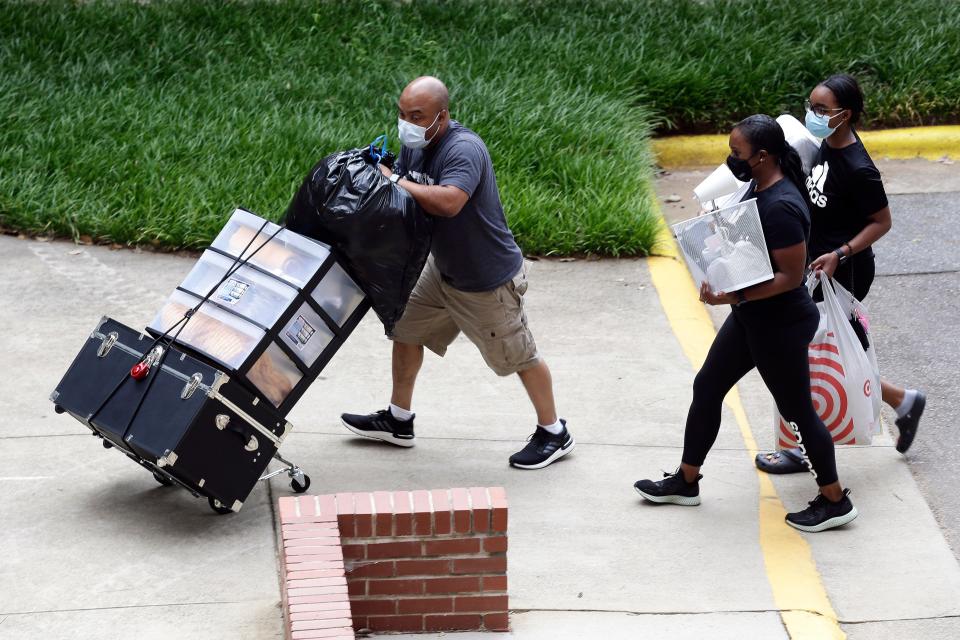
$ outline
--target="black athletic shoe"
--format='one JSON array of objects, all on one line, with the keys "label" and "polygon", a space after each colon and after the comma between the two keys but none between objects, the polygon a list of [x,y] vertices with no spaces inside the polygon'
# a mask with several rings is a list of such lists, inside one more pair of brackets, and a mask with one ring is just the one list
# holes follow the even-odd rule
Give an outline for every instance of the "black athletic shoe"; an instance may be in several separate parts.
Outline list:
[{"label": "black athletic shoe", "polygon": [[919,422],[925,408],[925,393],[918,391],[910,411],[904,416],[895,421],[900,433],[896,446],[897,451],[905,454],[910,447],[915,437]]},{"label": "black athletic shoe", "polygon": [[668,503],[686,506],[695,506],[701,503],[699,492],[699,481],[703,475],[698,475],[697,480],[691,483],[687,483],[679,468],[672,474],[664,473],[664,479],[659,481],[647,480],[639,480],[634,485],[635,490],[646,500],[656,503]]},{"label": "black athletic shoe", "polygon": [[576,443],[566,427],[566,420],[560,419],[563,429],[560,434],[554,435],[538,425],[535,431],[529,438],[528,444],[520,451],[509,457],[509,464],[516,468],[532,470],[544,468],[572,451]]},{"label": "black athletic shoe", "polygon": [[415,443],[414,430],[414,417],[404,421],[397,419],[387,410],[381,410],[369,415],[342,414],[341,419],[343,425],[357,435],[368,438],[381,440],[402,447],[413,447]]},{"label": "black athletic shoe", "polygon": [[855,519],[858,515],[858,511],[849,499],[849,489],[845,489],[841,501],[833,503],[820,493],[802,512],[788,513],[785,518],[787,524],[802,531],[809,532],[819,532],[845,525]]}]

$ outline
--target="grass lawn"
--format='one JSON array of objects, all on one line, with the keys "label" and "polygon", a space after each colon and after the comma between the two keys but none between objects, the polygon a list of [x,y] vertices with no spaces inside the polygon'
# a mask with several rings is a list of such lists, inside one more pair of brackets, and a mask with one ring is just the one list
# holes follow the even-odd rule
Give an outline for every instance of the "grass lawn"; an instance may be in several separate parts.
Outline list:
[{"label": "grass lawn", "polygon": [[236,204],[277,219],[310,166],[328,152],[364,144],[380,133],[395,135],[395,99],[405,83],[418,74],[439,74],[452,89],[452,116],[478,132],[490,147],[510,223],[526,253],[640,255],[650,251],[656,235],[656,209],[651,188],[650,132],[726,130],[730,123],[753,112],[796,111],[814,82],[836,69],[851,70],[863,77],[873,124],[893,125],[956,121],[960,108],[960,12],[954,4],[928,0],[859,0],[808,5],[783,0],[710,2],[688,0],[620,2],[467,0],[262,2],[158,1],[142,5],[123,2],[4,2],[0,10],[0,227],[115,242],[192,249],[207,243]]}]

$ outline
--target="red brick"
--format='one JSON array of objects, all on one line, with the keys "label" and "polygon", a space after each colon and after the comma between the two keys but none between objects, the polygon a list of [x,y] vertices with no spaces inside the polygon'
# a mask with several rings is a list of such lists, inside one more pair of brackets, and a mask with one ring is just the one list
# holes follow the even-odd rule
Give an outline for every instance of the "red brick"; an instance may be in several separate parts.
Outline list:
[{"label": "red brick", "polygon": [[286,585],[288,589],[328,586],[341,586],[346,585],[346,578],[342,576],[337,577],[332,577],[322,578],[287,580]]},{"label": "red brick", "polygon": [[381,491],[373,492],[374,503],[376,512],[375,533],[378,536],[393,536],[393,508],[391,496],[390,492]]},{"label": "red brick", "polygon": [[299,496],[297,499],[297,509],[299,513],[298,517],[312,517],[318,515],[316,504],[316,496]]},{"label": "red brick", "polygon": [[453,599],[448,597],[446,598],[427,598],[405,599],[399,600],[398,607],[399,614],[425,613],[449,613],[453,612]]},{"label": "red brick", "polygon": [[318,595],[330,595],[339,594],[348,595],[347,584],[315,587],[306,587],[302,588],[298,587],[291,588],[287,587],[287,593],[289,597],[302,597]]},{"label": "red brick", "polygon": [[341,602],[334,602],[322,603],[311,611],[293,612],[289,614],[290,621],[328,618],[329,614],[341,611],[347,612],[345,617],[350,617],[351,606],[350,601],[346,600]]},{"label": "red brick", "polygon": [[321,610],[330,603],[341,603],[345,601],[343,594],[329,594],[331,595],[313,596],[309,602],[305,602],[291,603],[289,607],[290,613],[297,613],[307,611]]},{"label": "red brick", "polygon": [[486,533],[489,529],[491,508],[486,489],[481,487],[474,487],[469,489],[473,514],[473,531],[477,533]]},{"label": "red brick", "polygon": [[481,546],[480,538],[469,538],[441,539],[424,541],[424,555],[430,556],[447,555],[475,554],[480,552]]},{"label": "red brick", "polygon": [[470,508],[469,493],[467,489],[457,488],[451,490],[453,507],[454,525],[454,531],[457,533],[469,533],[471,530],[471,515],[472,513]]},{"label": "red brick", "polygon": [[348,593],[351,599],[358,596],[365,596],[367,592],[367,580],[348,580],[347,586],[348,588]]},{"label": "red brick", "polygon": [[506,572],[507,565],[506,556],[495,556],[486,558],[465,558],[453,560],[453,574],[494,573],[502,574]]},{"label": "red brick", "polygon": [[372,543],[367,544],[367,559],[373,559],[420,557],[421,543],[418,541],[404,541],[402,542]]},{"label": "red brick", "polygon": [[288,580],[333,577],[345,576],[345,571],[341,568],[339,569],[325,569],[317,570],[295,571],[287,571],[286,576]]},{"label": "red brick", "polygon": [[396,562],[396,575],[401,576],[424,575],[450,575],[450,561],[445,559],[440,560],[405,560]]},{"label": "red brick", "polygon": [[374,512],[372,495],[369,493],[354,493],[355,514],[355,536],[362,538],[372,537],[374,534],[373,522],[374,524]]},{"label": "red brick", "polygon": [[281,497],[279,500],[279,510],[281,523],[289,518],[293,518],[297,517],[297,497]]},{"label": "red brick", "polygon": [[334,522],[321,522],[299,523],[291,523],[283,522],[281,528],[283,532],[290,531],[310,530],[329,531],[333,532],[335,535],[339,535],[338,528]]},{"label": "red brick", "polygon": [[414,516],[414,533],[418,536],[428,536],[432,534],[432,522],[433,512],[430,501],[430,495],[429,491],[419,490],[412,492]]},{"label": "red brick", "polygon": [[498,532],[506,532],[508,523],[508,504],[505,490],[501,487],[493,487],[488,489],[492,507],[491,526],[492,530]]},{"label": "red brick", "polygon": [[506,611],[508,606],[508,597],[504,595],[496,596],[464,596],[455,598],[455,612],[499,612]]},{"label": "red brick", "polygon": [[425,630],[430,631],[459,630],[476,630],[480,628],[482,619],[480,615],[427,615],[424,619]]},{"label": "red brick", "polygon": [[323,495],[316,498],[317,512],[319,514],[328,517],[332,517],[335,519],[338,514],[335,496],[333,495]]},{"label": "red brick", "polygon": [[353,560],[364,559],[366,558],[366,550],[367,548],[365,544],[346,544],[341,547],[344,558]]},{"label": "red brick", "polygon": [[[317,524],[315,528],[308,529],[288,530],[283,531],[283,536],[284,541],[290,540],[307,539],[327,539],[332,536],[324,535],[328,529],[321,528],[324,524]],[[335,533],[335,537],[339,537],[339,533]]]},{"label": "red brick", "polygon": [[350,602],[352,610],[355,617],[359,616],[378,615],[393,615],[397,613],[397,599],[372,600],[368,599],[357,599]]},{"label": "red brick", "polygon": [[292,632],[308,630],[319,629],[341,628],[352,623],[352,620],[348,614],[346,617],[341,617],[329,619],[309,620],[296,621],[290,624],[290,628]]},{"label": "red brick", "polygon": [[423,580],[417,579],[395,579],[391,580],[381,579],[372,579],[368,581],[368,595],[395,595],[422,594],[424,589]]},{"label": "red brick", "polygon": [[[314,547],[312,553],[302,554],[292,554],[289,550],[285,550],[285,557],[286,563],[291,570],[302,570],[304,567],[294,567],[291,565],[296,565],[319,562],[343,562],[342,550],[338,547],[331,547],[326,550],[318,551]],[[331,568],[327,565],[321,568]]]},{"label": "red brick", "polygon": [[287,600],[291,611],[293,611],[293,605],[304,605],[313,604],[321,602],[342,601],[345,599],[345,595],[341,593],[332,593],[330,594],[319,594],[307,595],[289,596]]},{"label": "red brick", "polygon": [[485,552],[490,553],[505,553],[508,548],[507,537],[503,536],[497,536],[483,539],[483,547]]},{"label": "red brick", "polygon": [[407,615],[403,616],[371,616],[367,618],[367,627],[374,631],[420,631],[424,630],[423,621],[423,616],[419,615]]},{"label": "red brick", "polygon": [[425,592],[429,594],[448,593],[474,593],[480,591],[480,577],[455,577],[453,578],[444,578],[424,579]]},{"label": "red brick", "polygon": [[378,578],[389,577],[395,577],[396,573],[394,561],[385,561],[383,562],[378,562],[361,564],[357,564],[347,571],[347,575],[350,579],[376,577]]},{"label": "red brick", "polygon": [[[288,572],[301,571],[326,570],[343,570],[344,566],[342,560],[322,560],[296,563],[288,562],[285,556],[285,562]],[[297,558],[303,558],[298,555]]]},{"label": "red brick", "polygon": [[393,501],[395,532],[395,536],[407,536],[413,534],[413,518],[411,504],[410,505],[411,497],[409,492],[401,491],[393,492]]},{"label": "red brick", "polygon": [[311,630],[307,630],[295,632],[291,635],[292,640],[339,640],[348,639],[353,640],[355,636],[351,627],[342,627],[340,628]]},{"label": "red brick", "polygon": [[336,501],[338,517],[337,520],[342,538],[351,538],[355,537],[355,521],[354,512],[353,493],[336,493]]},{"label": "red brick", "polygon": [[358,631],[368,629],[367,625],[368,619],[366,616],[360,616],[354,615],[353,620],[353,628]]},{"label": "red brick", "polygon": [[482,577],[482,591],[487,592],[503,592],[507,591],[507,575],[502,575],[500,576],[486,576]]},{"label": "red brick", "polygon": [[483,616],[483,625],[486,631],[509,631],[509,615],[506,611],[501,613],[491,613]]},{"label": "red brick", "polygon": [[305,556],[320,556],[331,559],[341,559],[343,556],[342,550],[339,545],[328,544],[320,546],[316,546],[319,541],[315,540],[313,547],[307,544],[287,546],[284,551],[288,558],[288,562],[296,562],[296,557]]},{"label": "red brick", "polygon": [[452,525],[451,520],[452,510],[447,490],[435,490],[430,492],[433,506],[434,515],[433,530],[435,534],[440,535],[448,534],[452,532]]}]

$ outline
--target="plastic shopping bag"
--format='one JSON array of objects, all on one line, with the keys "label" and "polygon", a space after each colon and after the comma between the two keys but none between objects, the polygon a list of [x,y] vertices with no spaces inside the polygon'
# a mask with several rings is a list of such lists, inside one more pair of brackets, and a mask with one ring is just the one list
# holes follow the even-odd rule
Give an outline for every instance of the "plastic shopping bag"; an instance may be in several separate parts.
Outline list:
[{"label": "plastic shopping bag", "polygon": [[371,157],[371,149],[357,149],[335,153],[321,160],[309,173],[288,207],[284,221],[289,229],[333,246],[339,251],[342,264],[368,297],[373,308],[389,333],[402,314],[429,255],[432,237],[432,219],[424,213],[406,190],[390,182],[377,167],[378,157]]},{"label": "plastic shopping bag", "polygon": [[[823,290],[824,301],[819,303],[820,324],[810,345],[808,355],[811,372],[811,393],[815,409],[827,427],[835,444],[869,444],[873,436],[880,432],[880,383],[875,350],[869,336],[869,323],[865,306],[837,283],[819,273],[811,278],[811,286],[819,283]],[[776,412],[777,449],[795,448],[797,444],[792,427]],[[870,345],[866,349],[851,324],[851,317],[861,324]]]}]

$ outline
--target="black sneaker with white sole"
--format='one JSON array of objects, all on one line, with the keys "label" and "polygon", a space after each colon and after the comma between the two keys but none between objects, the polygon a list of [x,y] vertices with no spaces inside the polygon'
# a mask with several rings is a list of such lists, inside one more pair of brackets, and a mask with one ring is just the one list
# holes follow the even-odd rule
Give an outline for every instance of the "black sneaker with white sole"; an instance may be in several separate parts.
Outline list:
[{"label": "black sneaker with white sole", "polygon": [[703,476],[699,474],[695,482],[688,483],[685,479],[679,468],[672,474],[664,473],[664,480],[656,481],[646,479],[637,481],[634,485],[635,490],[645,499],[650,502],[662,504],[666,503],[687,506],[695,506],[701,503],[699,492],[699,481]]},{"label": "black sneaker with white sole", "polygon": [[566,427],[566,421],[562,419],[560,421],[563,426],[561,433],[556,435],[539,426],[529,438],[528,444],[520,451],[509,457],[509,464],[516,468],[532,470],[544,468],[569,453],[575,447],[575,442]]},{"label": "black sneaker with white sole", "polygon": [[899,436],[896,445],[897,452],[906,453],[913,441],[921,418],[925,408],[926,397],[924,393],[918,391],[910,410],[907,414],[895,421],[899,431]]},{"label": "black sneaker with white sole", "polygon": [[844,489],[842,499],[838,502],[832,502],[820,493],[813,501],[808,503],[808,507],[800,512],[788,513],[785,518],[787,524],[799,530],[807,532],[819,532],[845,525],[855,519],[858,515],[858,511],[849,499],[849,489]]},{"label": "black sneaker with white sole", "polygon": [[414,427],[414,416],[407,420],[400,420],[393,416],[389,410],[381,410],[369,415],[342,414],[341,419],[343,425],[352,432],[363,437],[380,440],[402,447],[411,447],[415,446]]}]

